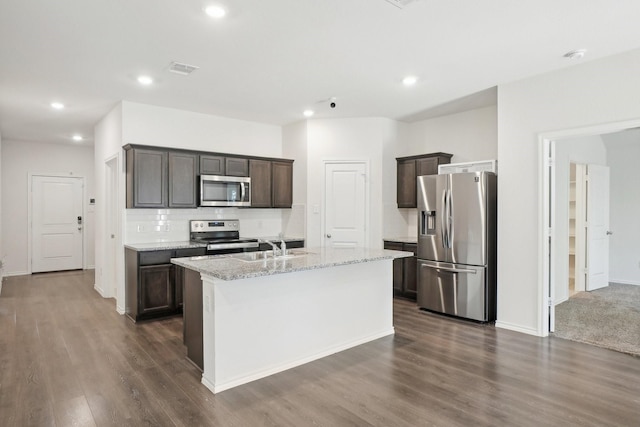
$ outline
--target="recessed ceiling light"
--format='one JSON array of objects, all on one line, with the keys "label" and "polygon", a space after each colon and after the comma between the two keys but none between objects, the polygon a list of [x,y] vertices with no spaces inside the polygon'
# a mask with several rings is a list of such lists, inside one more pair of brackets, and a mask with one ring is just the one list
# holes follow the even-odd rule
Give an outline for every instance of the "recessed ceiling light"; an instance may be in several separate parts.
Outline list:
[{"label": "recessed ceiling light", "polygon": [[53,102],[49,105],[54,109],[59,110],[64,109],[65,105],[59,102]]},{"label": "recessed ceiling light", "polygon": [[577,49],[579,50],[574,50],[566,53],[564,56],[565,58],[574,59],[579,59],[583,58],[586,53],[586,49]]},{"label": "recessed ceiling light", "polygon": [[402,81],[402,83],[406,86],[412,86],[416,84],[418,79],[416,76],[406,76]]},{"label": "recessed ceiling light", "polygon": [[305,110],[303,113],[304,116],[306,117],[310,117],[314,115],[314,111],[312,110]]},{"label": "recessed ceiling light", "polygon": [[213,18],[219,19],[225,16],[226,14],[226,10],[220,6],[216,5],[207,6],[204,10],[206,14]]},{"label": "recessed ceiling light", "polygon": [[137,80],[138,82],[143,85],[151,85],[153,82],[153,80],[150,76],[142,75],[137,78]]},{"label": "recessed ceiling light", "polygon": [[78,142],[83,140],[83,137],[80,135],[73,135],[72,140],[73,138],[73,140]]}]

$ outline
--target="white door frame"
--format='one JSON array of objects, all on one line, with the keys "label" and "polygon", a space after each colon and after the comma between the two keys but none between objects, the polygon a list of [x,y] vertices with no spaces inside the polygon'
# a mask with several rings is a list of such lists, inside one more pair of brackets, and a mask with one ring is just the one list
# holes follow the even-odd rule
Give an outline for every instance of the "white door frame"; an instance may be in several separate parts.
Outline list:
[{"label": "white door frame", "polygon": [[322,193],[323,207],[321,210],[321,246],[324,247],[326,243],[325,234],[326,236],[326,217],[325,213],[326,205],[326,173],[327,165],[332,164],[364,164],[365,168],[365,202],[364,200],[365,208],[365,247],[369,247],[370,239],[370,166],[368,160],[325,160],[323,162],[323,176]]},{"label": "white door frame", "polygon": [[[104,264],[101,271],[101,287],[96,289],[104,298],[114,298],[117,294],[117,257],[115,253],[118,247],[119,233],[114,231],[115,239],[111,239],[111,229],[108,225],[113,221],[113,230],[120,230],[119,203],[119,157],[117,154],[105,159],[104,163],[105,167],[105,179],[104,208],[102,212],[104,216],[103,241]],[[115,246],[116,250],[112,251],[111,245]]]},{"label": "white door frame", "polygon": [[32,219],[33,215],[32,208],[32,182],[34,176],[51,177],[78,178],[82,180],[82,206],[83,232],[82,241],[83,247],[82,256],[83,254],[82,266],[83,270],[87,268],[87,237],[86,228],[87,208],[85,203],[86,197],[86,182],[84,176],[74,175],[71,173],[66,174],[58,173],[38,173],[28,172],[28,187],[27,191],[28,197],[28,227],[27,244],[28,248],[27,257],[27,273],[32,275],[32,239],[33,235],[32,228]]},{"label": "white door frame", "polygon": [[[538,335],[544,337],[548,336],[551,327],[550,316],[553,317],[553,301],[552,297],[555,293],[555,282],[552,275],[555,265],[555,254],[550,253],[549,237],[554,242],[556,238],[555,233],[556,228],[553,223],[554,214],[553,198],[555,194],[552,181],[555,173],[555,166],[553,162],[556,140],[604,134],[640,127],[640,119],[609,123],[538,134],[539,147],[538,166],[539,175],[538,196],[538,204],[540,208],[538,222],[538,251],[539,255],[538,270],[539,279],[538,286]],[[553,159],[549,165],[548,158]],[[550,166],[551,173],[546,172]]]}]

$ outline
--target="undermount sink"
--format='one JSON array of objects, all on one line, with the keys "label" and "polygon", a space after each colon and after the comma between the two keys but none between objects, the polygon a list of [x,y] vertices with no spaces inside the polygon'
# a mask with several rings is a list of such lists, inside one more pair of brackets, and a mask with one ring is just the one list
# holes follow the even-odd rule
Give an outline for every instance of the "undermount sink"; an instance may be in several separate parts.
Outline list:
[{"label": "undermount sink", "polygon": [[229,254],[228,257],[242,261],[246,262],[250,262],[268,260],[284,260],[288,259],[295,258],[308,254],[308,252],[302,250],[292,249],[286,251],[284,255],[277,255],[274,257],[272,250],[264,251],[250,252],[246,252],[234,254]]}]

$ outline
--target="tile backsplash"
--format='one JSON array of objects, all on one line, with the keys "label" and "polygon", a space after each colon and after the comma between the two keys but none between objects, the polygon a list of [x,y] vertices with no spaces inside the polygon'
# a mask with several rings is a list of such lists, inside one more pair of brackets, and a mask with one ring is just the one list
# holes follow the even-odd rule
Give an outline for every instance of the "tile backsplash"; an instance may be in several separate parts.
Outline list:
[{"label": "tile backsplash", "polygon": [[281,233],[293,237],[304,237],[305,228],[304,205],[295,205],[290,209],[254,209],[220,208],[176,209],[127,209],[125,213],[125,243],[141,243],[183,241],[189,240],[189,220],[226,219],[240,219],[240,237],[258,237],[277,236]]}]

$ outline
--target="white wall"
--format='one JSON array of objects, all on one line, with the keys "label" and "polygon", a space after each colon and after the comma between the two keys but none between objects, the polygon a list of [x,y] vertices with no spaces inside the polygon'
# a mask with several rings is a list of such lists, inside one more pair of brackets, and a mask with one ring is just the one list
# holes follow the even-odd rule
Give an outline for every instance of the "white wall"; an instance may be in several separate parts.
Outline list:
[{"label": "white wall", "polygon": [[[398,157],[437,152],[443,152],[453,154],[452,163],[497,159],[497,106],[490,106],[460,113],[443,116],[408,124],[405,131],[400,133],[402,142],[397,145],[394,157]],[[413,236],[417,235],[417,209],[399,209],[406,219],[407,234]]]},{"label": "white wall", "polygon": [[569,261],[568,257],[569,245],[569,189],[570,163],[607,165],[607,152],[602,139],[598,134],[593,136],[565,139],[556,141],[555,148],[555,223],[556,227],[554,245],[552,252],[555,256],[555,303],[557,304],[569,298],[568,287]]},{"label": "white wall", "polygon": [[124,210],[124,165],[121,146],[122,142],[122,104],[120,103],[96,125],[94,132],[94,163],[96,187],[96,206],[95,251],[96,255],[95,264],[95,288],[102,296],[116,298],[118,312],[124,313],[124,254],[122,248],[123,238],[122,233],[115,235],[115,244],[121,254],[115,261],[115,271],[103,272],[105,264],[106,266],[107,241],[106,178],[107,170],[105,166],[106,161],[115,157],[119,163],[121,174],[119,190],[120,194],[121,206],[117,208],[118,212]]},{"label": "white wall", "polygon": [[295,237],[306,237],[307,182],[308,158],[307,135],[307,121],[301,121],[283,127],[283,158],[295,159],[293,166],[293,189],[292,208],[283,210],[283,219],[282,230],[285,235]]},{"label": "white wall", "polygon": [[[308,246],[322,246],[323,232],[323,218],[324,202],[323,198],[324,180],[324,161],[332,160],[366,161],[369,165],[368,183],[370,198],[368,202],[370,222],[368,233],[369,247],[382,248],[382,205],[382,179],[383,175],[382,148],[386,138],[394,138],[395,121],[381,118],[358,118],[356,119],[331,119],[309,120],[307,139],[308,148],[307,197],[307,238]],[[314,206],[318,207],[319,213],[314,213]]]},{"label": "white wall", "polygon": [[640,157],[640,132],[627,132],[632,139],[624,144],[606,143],[610,170],[610,229],[614,232],[610,237],[610,282],[640,285],[640,221],[640,199],[637,195],[640,187],[640,168],[638,164]]},{"label": "white wall", "polygon": [[2,148],[2,234],[4,243],[2,256],[5,260],[5,275],[15,275],[26,274],[30,272],[28,248],[28,205],[30,195],[28,177],[30,173],[77,176],[84,177],[85,189],[85,197],[83,201],[85,222],[84,268],[94,268],[94,206],[89,206],[89,199],[94,197],[94,186],[93,147],[57,144],[4,140]]},{"label": "white wall", "polygon": [[540,247],[542,231],[539,226],[541,214],[541,198],[539,157],[541,152],[539,137],[540,133],[581,128],[616,122],[630,121],[640,118],[640,78],[640,50],[585,63],[558,71],[499,86],[498,91],[498,159],[499,163],[498,186],[498,319],[497,326],[539,335],[543,335],[542,302],[541,252]]},{"label": "white wall", "polygon": [[177,148],[226,153],[273,157],[282,157],[282,127],[233,119],[175,109],[135,103],[124,101],[122,105],[123,129],[123,144],[135,144]]}]

